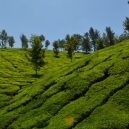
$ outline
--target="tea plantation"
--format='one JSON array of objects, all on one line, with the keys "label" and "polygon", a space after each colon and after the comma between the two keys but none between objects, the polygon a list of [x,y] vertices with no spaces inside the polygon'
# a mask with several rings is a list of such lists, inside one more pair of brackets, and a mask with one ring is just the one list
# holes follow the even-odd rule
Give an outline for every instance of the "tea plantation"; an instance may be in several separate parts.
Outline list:
[{"label": "tea plantation", "polygon": [[26,51],[19,49],[0,49],[0,129],[129,129],[129,41],[127,40],[123,42],[118,44],[89,54],[79,53],[79,52],[74,54],[73,63],[66,56],[66,52],[60,52],[59,58],[55,58],[53,55],[53,51],[47,50],[45,54],[45,65],[38,72],[38,76],[34,76],[35,72],[32,65],[25,56]]}]

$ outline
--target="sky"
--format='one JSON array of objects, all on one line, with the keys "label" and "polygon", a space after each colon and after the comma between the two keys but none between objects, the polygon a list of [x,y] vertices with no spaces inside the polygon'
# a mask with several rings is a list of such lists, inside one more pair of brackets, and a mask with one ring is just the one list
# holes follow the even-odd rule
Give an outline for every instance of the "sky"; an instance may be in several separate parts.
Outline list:
[{"label": "sky", "polygon": [[[46,40],[49,40],[51,44],[54,40],[63,39],[64,39],[67,34],[73,35],[74,34],[79,34],[84,35],[84,33],[88,32],[91,26],[92,27],[100,31],[101,35],[104,31],[105,33],[105,28],[110,26],[114,33],[118,35],[119,35],[123,33],[123,20],[124,22],[126,16],[129,17],[129,4],[127,4],[127,0],[0,0],[0,33],[3,29],[6,30],[7,34],[14,37],[15,41],[14,47],[16,48],[20,48],[21,46],[20,35],[22,34],[26,35],[28,39],[30,38],[31,34],[41,35],[42,34],[44,35]],[[47,48],[52,49],[52,45]]]}]

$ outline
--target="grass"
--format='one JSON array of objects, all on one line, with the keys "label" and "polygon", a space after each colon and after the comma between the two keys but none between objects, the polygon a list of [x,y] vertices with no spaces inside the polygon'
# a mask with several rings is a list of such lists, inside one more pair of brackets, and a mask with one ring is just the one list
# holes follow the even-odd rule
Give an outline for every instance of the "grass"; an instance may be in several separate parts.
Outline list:
[{"label": "grass", "polygon": [[128,40],[118,44],[98,51],[90,54],[76,53],[74,54],[74,58],[72,63],[66,56],[66,52],[60,52],[59,58],[54,58],[53,51],[47,50],[45,56],[45,65],[38,72],[40,76],[34,76],[35,72],[31,64],[25,56],[25,51],[21,49],[0,49],[0,61],[1,59],[0,68],[0,129],[68,129],[117,129],[124,129],[129,128],[129,86],[129,54],[128,50],[129,44]]}]

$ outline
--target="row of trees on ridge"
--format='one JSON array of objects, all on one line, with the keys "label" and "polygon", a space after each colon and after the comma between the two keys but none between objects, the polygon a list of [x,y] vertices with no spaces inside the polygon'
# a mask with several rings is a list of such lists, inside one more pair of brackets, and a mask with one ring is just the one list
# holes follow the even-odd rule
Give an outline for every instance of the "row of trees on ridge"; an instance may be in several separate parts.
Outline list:
[{"label": "row of trees on ridge", "polygon": [[[59,56],[60,49],[61,51],[63,50],[67,51],[67,57],[71,59],[71,63],[72,62],[73,54],[73,52],[78,51],[84,51],[85,53],[89,53],[90,51],[94,51],[99,50],[104,48],[118,43],[127,39],[129,39],[129,17],[126,17],[125,21],[123,23],[124,29],[124,33],[119,36],[115,35],[115,34],[111,28],[112,27],[106,27],[105,32],[101,35],[100,36],[100,32],[92,27],[91,26],[88,32],[84,33],[84,35],[76,34],[71,35],[67,34],[64,39],[60,40],[61,39],[56,40],[52,43],[53,47],[53,51],[56,58],[57,57]],[[29,47],[28,43],[30,43],[30,45],[32,48],[33,49],[29,49],[28,53],[31,58],[32,59],[29,59],[33,64],[36,71],[36,76],[38,70],[41,67],[45,64],[44,60],[45,50],[46,48],[47,49],[50,44],[50,41],[45,39],[45,36],[41,34],[40,36],[34,35],[32,34],[29,39],[23,34],[20,37],[22,48],[26,48],[25,49]],[[6,48],[8,42],[9,47],[13,48],[15,41],[13,36],[8,36],[7,32],[5,30],[1,30],[3,31],[0,34],[0,44],[1,48]],[[43,47],[43,42],[45,41],[45,48],[44,50]]]}]

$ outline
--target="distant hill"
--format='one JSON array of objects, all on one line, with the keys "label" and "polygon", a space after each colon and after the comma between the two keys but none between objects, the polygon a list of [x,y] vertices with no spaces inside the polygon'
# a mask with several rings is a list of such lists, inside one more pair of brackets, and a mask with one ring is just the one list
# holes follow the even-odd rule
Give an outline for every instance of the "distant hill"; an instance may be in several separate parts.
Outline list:
[{"label": "distant hill", "polygon": [[45,56],[45,60],[46,64],[41,69],[39,72],[39,76],[35,77],[35,72],[31,64],[25,56],[25,51],[21,49],[0,49],[0,117],[0,129],[128,129],[129,127],[129,42],[128,40],[118,44],[98,51],[90,54],[76,53],[74,54],[74,58],[72,63],[66,56],[66,52],[61,52],[59,58],[55,58],[53,55],[53,51],[47,50]]}]

